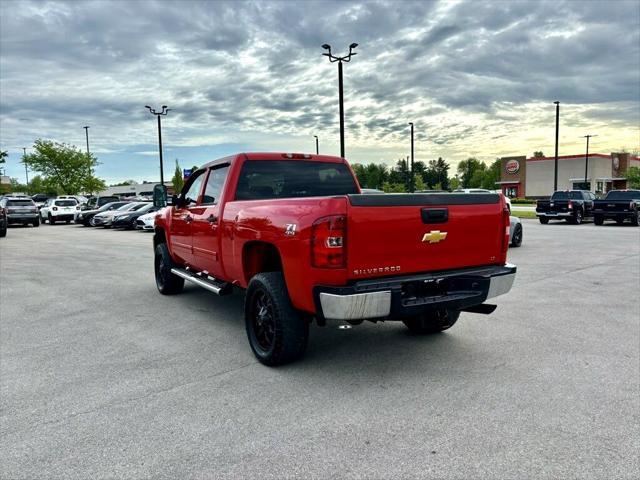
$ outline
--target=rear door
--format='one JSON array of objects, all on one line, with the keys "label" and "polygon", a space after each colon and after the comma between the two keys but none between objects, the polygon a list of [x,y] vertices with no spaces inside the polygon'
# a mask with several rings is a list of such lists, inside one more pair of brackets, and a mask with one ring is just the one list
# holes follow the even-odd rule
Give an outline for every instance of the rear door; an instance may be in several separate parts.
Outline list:
[{"label": "rear door", "polygon": [[505,230],[501,200],[498,194],[390,194],[386,195],[349,195],[347,241],[347,251],[348,273],[350,278],[361,278],[455,269],[501,263]]},{"label": "rear door", "polygon": [[222,274],[219,251],[220,243],[219,234],[220,200],[229,169],[229,165],[221,165],[210,168],[202,196],[197,206],[191,209],[193,218],[192,227],[193,265],[197,270],[205,271],[212,276],[220,278]]},{"label": "rear door", "polygon": [[171,208],[171,218],[170,234],[171,246],[174,255],[178,257],[181,261],[189,265],[193,264],[192,241],[192,225],[193,218],[192,209],[196,208],[204,178],[205,170],[201,170],[192,174],[189,178],[183,189],[180,207],[176,206]]}]

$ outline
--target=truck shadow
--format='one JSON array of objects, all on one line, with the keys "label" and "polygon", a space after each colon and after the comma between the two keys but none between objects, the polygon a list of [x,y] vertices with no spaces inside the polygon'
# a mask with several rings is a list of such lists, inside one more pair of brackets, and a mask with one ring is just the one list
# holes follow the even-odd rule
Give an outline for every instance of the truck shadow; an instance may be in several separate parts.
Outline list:
[{"label": "truck shadow", "polygon": [[[467,321],[475,320],[464,315],[450,330],[439,334],[422,336],[411,334],[399,320],[374,323],[368,322],[346,329],[337,328],[342,322],[328,322],[327,326],[321,328],[314,323],[310,326],[310,338],[305,356],[297,362],[277,368],[277,372],[296,377],[301,373],[323,376],[330,371],[333,375],[343,373],[348,375],[381,374],[407,368],[436,372],[442,370],[442,374],[446,376],[446,369],[454,364],[461,365],[473,363],[473,359],[483,355],[482,345],[456,330]],[[238,349],[244,349],[252,356],[245,332],[243,311],[244,293],[238,290],[231,295],[220,298],[197,287],[187,286],[179,297],[185,299],[185,306],[198,312],[208,313],[204,320],[210,327],[210,336],[215,337],[218,333],[215,328],[224,325],[225,331],[233,336],[229,341],[237,343]]]}]

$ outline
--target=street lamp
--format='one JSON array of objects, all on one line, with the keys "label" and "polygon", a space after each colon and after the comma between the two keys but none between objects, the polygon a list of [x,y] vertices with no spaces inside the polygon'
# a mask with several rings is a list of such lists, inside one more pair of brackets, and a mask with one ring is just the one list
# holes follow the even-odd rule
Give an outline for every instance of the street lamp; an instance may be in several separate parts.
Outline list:
[{"label": "street lamp", "polygon": [[328,57],[331,63],[338,62],[339,92],[340,129],[340,145],[341,157],[345,158],[344,135],[344,116],[343,93],[343,75],[342,62],[349,63],[352,56],[358,54],[352,51],[359,45],[356,43],[352,43],[349,47],[349,53],[346,55],[341,57],[335,56],[331,53],[331,46],[327,44],[323,44],[321,47],[329,52],[321,54]]},{"label": "street lamp", "polygon": [[313,135],[315,139],[316,150],[316,154],[319,154],[319,140],[317,135]]},{"label": "street lamp", "polygon": [[558,175],[558,160],[559,138],[559,106],[560,102],[558,101],[553,102],[556,106],[556,118],[555,141],[555,152],[554,175],[554,191],[557,191]]},{"label": "street lamp", "polygon": [[160,165],[160,179],[161,185],[164,185],[163,166],[163,153],[162,148],[161,125],[161,116],[165,116],[171,109],[167,108],[164,104],[161,111],[159,112],[149,106],[144,106],[149,110],[151,114],[156,115],[157,119],[158,131],[159,153]]},{"label": "street lamp", "polygon": [[26,185],[28,191],[29,186],[28,169],[27,165],[24,161],[26,157],[26,147],[23,147],[23,162],[25,166]]},{"label": "street lamp", "polygon": [[414,191],[414,184],[415,180],[414,175],[414,126],[413,122],[409,122],[411,135],[411,153],[410,172],[410,176],[409,189],[412,194]]},{"label": "street lamp", "polygon": [[[586,135],[581,138],[586,138],[586,148],[585,163],[585,167],[584,186],[586,190],[586,188],[588,175],[588,165],[589,145],[589,140],[590,138],[598,136],[599,135]],[[591,190],[590,187],[589,190]]]},{"label": "street lamp", "polygon": [[86,146],[87,154],[88,156],[90,152],[89,149],[89,142],[88,129],[91,127],[87,126],[82,127],[85,129],[86,137]]}]

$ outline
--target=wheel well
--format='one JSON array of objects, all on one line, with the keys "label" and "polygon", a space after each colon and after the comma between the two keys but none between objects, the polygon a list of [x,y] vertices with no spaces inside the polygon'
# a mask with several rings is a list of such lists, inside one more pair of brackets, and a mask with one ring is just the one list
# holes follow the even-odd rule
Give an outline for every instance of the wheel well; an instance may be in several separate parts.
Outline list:
[{"label": "wheel well", "polygon": [[154,233],[153,242],[154,248],[158,246],[158,245],[162,243],[166,243],[166,238],[164,230],[161,228],[156,228]]},{"label": "wheel well", "polygon": [[242,259],[243,261],[243,271],[246,283],[248,284],[252,277],[258,273],[267,272],[275,272],[283,270],[281,258],[277,248],[273,245],[266,242],[249,242],[244,246]]}]

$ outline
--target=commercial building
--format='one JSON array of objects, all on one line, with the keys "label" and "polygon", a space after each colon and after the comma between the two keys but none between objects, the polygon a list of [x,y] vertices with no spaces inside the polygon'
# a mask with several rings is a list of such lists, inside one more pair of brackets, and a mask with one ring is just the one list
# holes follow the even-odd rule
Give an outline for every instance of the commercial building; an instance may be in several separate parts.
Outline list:
[{"label": "commercial building", "polygon": [[[153,190],[155,186],[160,184],[160,182],[150,182],[146,183],[142,183],[110,187],[98,194],[103,196],[110,195],[115,195],[121,197],[144,197],[153,198]],[[169,194],[173,194],[173,189],[172,182],[164,182]]]},{"label": "commercial building", "polygon": [[[602,194],[614,189],[622,189],[629,188],[626,173],[629,167],[640,167],[640,157],[633,156],[628,153],[613,153],[609,155],[594,153],[590,153],[587,162],[585,154],[558,156],[558,190],[581,189],[588,190],[596,194]],[[501,158],[501,178],[498,184],[505,195],[512,197],[542,198],[550,196],[554,190],[554,157],[537,157],[516,156]]]}]

